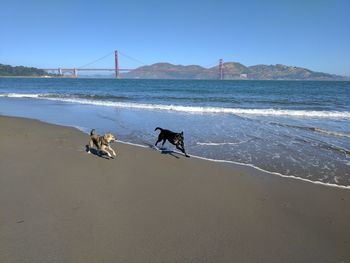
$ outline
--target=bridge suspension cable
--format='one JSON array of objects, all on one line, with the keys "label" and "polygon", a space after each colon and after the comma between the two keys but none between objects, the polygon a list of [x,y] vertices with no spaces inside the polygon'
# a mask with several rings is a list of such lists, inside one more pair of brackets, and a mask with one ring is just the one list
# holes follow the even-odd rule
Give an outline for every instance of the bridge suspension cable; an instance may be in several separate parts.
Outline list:
[{"label": "bridge suspension cable", "polygon": [[77,69],[81,69],[85,67],[89,66],[101,60],[102,60],[107,57],[115,53],[114,52],[113,50],[112,52],[110,52],[107,54],[93,61],[79,67],[77,67]]},{"label": "bridge suspension cable", "polygon": [[[113,51],[106,54],[101,57],[94,60],[81,66],[77,67],[77,69],[82,69],[86,67],[96,63],[106,58],[107,57],[111,56],[116,51]],[[137,64],[147,65],[147,63],[145,63],[142,61],[138,59],[128,55],[122,52],[118,51],[118,53],[124,57],[125,57],[133,61],[139,63]]]},{"label": "bridge suspension cable", "polygon": [[147,63],[145,63],[140,60],[125,54],[119,51],[118,50],[119,54],[120,54],[125,57],[138,63],[143,65],[147,65]]}]

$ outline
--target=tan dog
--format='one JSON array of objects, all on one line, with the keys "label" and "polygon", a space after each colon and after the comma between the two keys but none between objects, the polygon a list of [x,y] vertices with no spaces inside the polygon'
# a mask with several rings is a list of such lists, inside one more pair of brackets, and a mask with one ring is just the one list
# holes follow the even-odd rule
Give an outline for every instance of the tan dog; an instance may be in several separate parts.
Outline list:
[{"label": "tan dog", "polygon": [[91,149],[94,145],[96,147],[98,151],[108,155],[110,157],[112,157],[113,156],[109,153],[111,152],[115,157],[116,155],[115,151],[111,148],[110,143],[115,142],[116,140],[115,136],[111,133],[107,133],[102,136],[95,134],[95,129],[92,129],[90,133],[90,138],[89,143],[87,146],[87,152],[90,153],[90,147]]}]

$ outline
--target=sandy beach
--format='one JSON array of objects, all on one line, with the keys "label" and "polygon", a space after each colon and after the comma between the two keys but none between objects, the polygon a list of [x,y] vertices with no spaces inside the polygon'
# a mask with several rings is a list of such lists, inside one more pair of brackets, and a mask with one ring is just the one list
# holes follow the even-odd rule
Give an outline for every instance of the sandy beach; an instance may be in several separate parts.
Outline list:
[{"label": "sandy beach", "polygon": [[117,143],[112,146],[117,152],[117,159],[108,160],[85,152],[88,136],[76,129],[48,124],[33,120],[0,116],[0,262],[307,262],[350,262],[350,190],[326,186],[260,173],[252,168],[207,161],[175,154],[163,154],[155,150]]}]

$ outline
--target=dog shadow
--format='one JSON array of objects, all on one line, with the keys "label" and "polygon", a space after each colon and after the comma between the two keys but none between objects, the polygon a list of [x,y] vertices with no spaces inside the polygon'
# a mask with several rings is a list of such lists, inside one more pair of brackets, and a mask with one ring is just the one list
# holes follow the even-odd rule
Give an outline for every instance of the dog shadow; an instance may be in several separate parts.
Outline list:
[{"label": "dog shadow", "polygon": [[94,148],[89,148],[89,146],[88,145],[84,146],[86,147],[85,150],[87,153],[90,149],[90,152],[91,154],[104,159],[109,160],[114,158],[112,157],[113,158],[109,157],[108,156],[108,155]]},{"label": "dog shadow", "polygon": [[179,156],[183,156],[183,154],[173,151],[163,147],[159,148],[151,144],[147,144],[149,148],[159,151],[160,151],[161,154],[166,154],[171,156],[177,159],[181,159],[180,158]]},{"label": "dog shadow", "polygon": [[164,148],[160,148],[159,150],[161,151],[161,154],[166,154],[171,156],[177,159],[180,159],[180,157],[176,155],[182,155],[178,153]]}]

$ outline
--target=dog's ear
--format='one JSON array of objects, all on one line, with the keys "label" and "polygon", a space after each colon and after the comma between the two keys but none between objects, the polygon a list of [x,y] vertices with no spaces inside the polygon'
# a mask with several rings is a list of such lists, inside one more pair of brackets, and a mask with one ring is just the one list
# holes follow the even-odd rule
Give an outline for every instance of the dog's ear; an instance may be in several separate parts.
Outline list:
[{"label": "dog's ear", "polygon": [[182,135],[185,133],[182,131],[181,134]]}]

